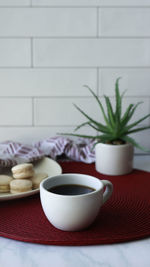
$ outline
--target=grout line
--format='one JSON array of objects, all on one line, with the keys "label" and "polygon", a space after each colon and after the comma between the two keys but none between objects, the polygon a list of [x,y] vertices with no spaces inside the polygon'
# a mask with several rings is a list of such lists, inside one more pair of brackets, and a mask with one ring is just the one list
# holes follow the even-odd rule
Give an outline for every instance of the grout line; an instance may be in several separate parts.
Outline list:
[{"label": "grout line", "polygon": [[32,70],[35,69],[33,70],[40,69],[50,69],[48,70],[55,69],[78,69],[76,70],[81,69],[96,69],[98,68],[102,70],[119,69],[138,69],[136,70],[141,69],[150,69],[150,65],[148,66],[116,66],[118,65],[114,66],[95,66],[97,65],[93,66],[71,66],[67,65],[69,66],[34,66],[32,69],[31,66],[0,66],[0,70],[3,69],[1,70],[10,69],[8,70],[14,69],[12,70],[17,69],[15,70],[20,69]]},{"label": "grout line", "polygon": [[[149,98],[150,96],[150,95],[125,95],[124,97],[125,99],[134,98],[132,99],[136,98],[140,98],[138,99],[145,98]],[[116,95],[109,94],[107,95],[111,98],[114,98],[115,96]]]},{"label": "grout line", "polygon": [[132,39],[130,40],[134,39],[132,40],[137,39],[149,39],[150,37],[149,35],[145,36],[137,36],[139,35],[135,36],[129,36],[123,35],[125,36],[118,36],[120,35],[116,36],[105,36],[101,35],[100,37],[99,35],[99,39],[113,39],[111,40],[116,39]]},{"label": "grout line", "polygon": [[31,125],[0,125],[0,128],[6,128],[4,127],[9,128],[29,128],[33,126]]},{"label": "grout line", "polygon": [[28,39],[32,38],[39,39],[82,39],[80,40],[85,39],[96,39],[97,37],[95,35],[91,36],[33,36],[35,35],[29,36],[16,36],[12,35],[14,36],[0,36],[0,39]]},{"label": "grout line", "polygon": [[84,98],[88,99],[92,99],[92,96],[87,95],[81,96],[66,96],[62,95],[61,97],[61,95],[57,96],[47,96],[43,95],[45,96],[34,96],[34,98],[39,99],[72,99],[70,98],[79,99],[77,98],[82,99],[86,99]]},{"label": "grout line", "polygon": [[150,69],[150,65],[148,66],[98,66],[94,65],[96,66],[34,66],[34,69],[93,69],[97,68],[102,69]]},{"label": "grout line", "polygon": [[105,69],[103,70],[108,69],[149,69],[150,67],[150,66],[96,66],[100,69]]},{"label": "grout line", "polygon": [[[42,128],[43,126],[43,128],[58,127],[75,127],[76,125],[77,124],[73,125],[33,125],[35,126],[31,125],[0,125],[0,128],[6,127],[7,128],[35,128],[33,127],[39,128],[37,127]],[[86,126],[84,127],[88,127],[90,126]]]},{"label": "grout line", "polygon": [[67,96],[61,95],[45,95],[41,96],[37,95],[38,96],[34,95],[30,95],[32,96],[0,96],[0,99],[29,99],[33,98],[36,99],[34,98],[39,99],[67,99],[74,98],[79,99],[77,98],[84,99],[91,99],[92,97],[93,96],[85,95],[81,95],[83,96],[77,95],[65,95]]},{"label": "grout line", "polygon": [[[31,125],[0,125],[0,128],[6,127],[7,128],[35,128],[33,127],[39,128],[37,127],[41,128],[44,127],[42,128],[57,127],[75,127],[78,125],[74,124],[76,125],[33,125],[35,126]],[[90,126],[86,126],[84,127],[88,127]]]},{"label": "grout line", "polygon": [[134,8],[132,9],[136,8],[143,9],[141,8],[147,9],[145,8],[150,8],[150,5],[139,5],[141,6],[137,5],[117,5],[115,6],[111,5],[105,6],[107,5],[97,5],[99,6],[95,5],[67,5],[63,6],[59,5],[36,5],[32,4],[32,0],[30,0],[30,4],[28,5],[18,5],[14,6],[8,5],[10,6],[0,5],[0,8],[28,8],[32,6],[33,8],[37,8],[41,9],[46,8],[60,8],[64,9],[69,8],[98,8],[96,7],[101,8],[115,8],[113,9],[120,8]]},{"label": "grout line", "polygon": [[120,69],[130,69],[128,70],[133,69],[137,70],[140,69],[150,69],[150,66],[98,66],[94,65],[96,66],[34,66],[32,69],[31,66],[27,67],[21,66],[0,66],[0,70],[6,70],[4,69],[13,70],[17,69],[16,70],[20,69],[21,70],[23,69],[28,70],[32,70],[47,69],[51,70],[52,69],[61,69],[59,70],[68,69],[78,69],[76,70],[83,69],[94,69],[98,68],[102,70]]},{"label": "grout line", "polygon": [[105,9],[110,8],[114,8],[112,9],[119,8],[125,8],[123,9],[128,8],[134,8],[132,9],[136,8],[140,8],[139,9],[143,8],[147,9],[145,8],[150,8],[150,5],[139,5],[141,6],[137,5],[121,5],[123,6],[119,5],[114,6],[112,5],[107,6],[105,5],[100,5],[99,8],[107,8]]},{"label": "grout line", "polygon": [[32,126],[34,126],[34,97],[32,97]]},{"label": "grout line", "polygon": [[[43,128],[58,127],[75,127],[76,125],[77,124],[71,125],[60,125],[56,124],[58,125],[34,125],[36,126],[30,125],[0,125],[0,128],[6,127],[7,128],[34,128],[34,127],[38,128],[39,126],[39,128],[43,127]],[[90,126],[86,126],[84,127],[88,127]]]},{"label": "grout line", "polygon": [[[56,95],[40,95],[42,96],[36,95],[32,95],[28,96],[24,95],[20,96],[22,95],[13,96],[15,95],[11,96],[12,95],[6,96],[8,95],[4,96],[5,95],[1,96],[0,97],[2,99],[29,99],[34,98],[39,99],[43,98],[41,99],[55,99],[53,98],[59,99],[60,97],[60,99],[64,98],[62,99],[78,98],[83,99],[87,98],[88,99],[92,98],[92,96],[86,95],[58,95],[60,96]],[[145,98],[149,98],[150,96],[150,95],[126,95],[125,98],[140,98],[138,99]],[[109,97],[114,98],[114,95],[110,94],[108,94]],[[103,97],[103,93],[100,93],[99,96],[101,98]],[[98,95],[98,90],[96,87],[96,92]]]},{"label": "grout line", "polygon": [[92,67],[88,66],[34,66],[32,69],[31,66],[27,67],[19,66],[0,66],[0,69],[24,69],[29,70],[36,69],[34,70],[39,69],[94,69],[97,67],[95,66],[90,66]]},{"label": "grout line", "polygon": [[99,68],[97,68],[97,96],[99,96]]},{"label": "grout line", "polygon": [[[38,127],[42,128],[40,127],[48,127],[46,128],[53,127],[75,127],[76,125],[77,124],[61,125],[60,124],[54,125],[35,125],[35,126],[29,125],[2,125],[1,123],[0,128],[5,127],[9,128],[10,127],[11,128],[16,127],[20,128],[18,127],[22,128],[23,127],[27,128],[25,127],[30,128],[28,127],[34,128],[36,126],[38,129]],[[146,124],[142,125],[144,124],[140,125],[143,126],[141,125],[146,126]],[[84,127],[88,127],[90,126],[86,126]]]},{"label": "grout line", "polygon": [[[87,39],[97,39],[98,36],[98,39],[113,39],[111,40],[116,39],[132,39],[130,40],[139,39],[150,39],[150,35],[144,36],[137,35],[137,36],[109,36],[100,35],[96,36],[95,35],[93,36],[31,36],[34,37],[36,39],[82,39],[80,40]],[[31,38],[29,37],[7,37],[10,38]],[[97,27],[98,28],[99,28],[98,24]],[[0,38],[4,38],[2,37],[0,37]]]},{"label": "grout line", "polygon": [[[24,5],[18,6],[20,5],[14,6],[10,6],[12,5],[6,6],[0,5],[0,9],[4,9],[2,8],[7,9],[18,9],[23,8],[21,9],[28,8],[28,10],[31,6],[31,3],[27,4],[29,5]],[[32,0],[30,0],[30,1],[31,1]]]},{"label": "grout line", "polygon": [[73,39],[82,40],[91,39],[95,40],[96,39],[102,40],[109,39],[114,40],[118,39],[123,40],[125,39],[130,40],[140,39],[138,40],[144,39],[142,40],[150,39],[150,35],[146,36],[114,36],[98,36],[99,27],[97,24],[97,32],[95,37],[95,35],[91,36],[33,36],[35,35],[29,36],[0,36],[0,39],[30,39],[32,38],[41,40],[50,39],[48,40],[55,39]]},{"label": "grout line", "polygon": [[31,99],[32,96],[23,96],[25,95],[21,96],[17,95],[17,96],[12,95],[14,96],[8,95],[10,96],[0,96],[0,99]]},{"label": "grout line", "polygon": [[32,37],[30,36],[16,36],[12,35],[14,36],[0,36],[0,39],[29,39]]},{"label": "grout line", "polygon": [[99,8],[97,6],[97,39],[99,36]]},{"label": "grout line", "polygon": [[99,97],[103,96],[104,94],[104,93],[102,89],[102,71],[101,73],[100,68],[96,68],[98,69],[98,81],[99,89],[98,94],[99,92]]},{"label": "grout line", "polygon": [[33,38],[30,39],[31,51],[31,68],[33,68]]},{"label": "grout line", "polygon": [[27,69],[27,70],[32,68],[29,66],[28,67],[22,66],[0,66],[0,70],[3,69],[17,69],[15,70],[20,69]]},{"label": "grout line", "polygon": [[32,0],[30,0],[30,1],[29,5],[19,6],[20,5],[16,6],[13,6],[9,5],[11,6],[0,5],[0,8],[8,9],[11,8],[17,9],[24,8],[32,8],[30,7],[34,8],[43,9],[48,9],[46,8],[50,9],[54,8],[57,9],[61,8],[62,9],[70,9],[70,8],[74,9],[77,8],[75,9],[84,8],[82,9],[86,8],[93,9],[91,8],[96,8],[97,6],[98,5],[87,6],[89,5],[85,6],[79,6],[81,5],[75,6],[63,6],[59,5],[57,6],[53,5],[53,6],[44,5],[38,6],[40,5],[34,5],[32,4]]},{"label": "grout line", "polygon": [[71,5],[73,6],[68,5],[64,6],[58,5],[36,5],[32,4],[32,0],[29,1],[31,2],[27,5],[18,5],[14,6],[8,5],[10,6],[0,5],[0,8],[9,9],[9,8],[14,9],[25,8],[29,8],[48,9],[48,8],[50,9],[54,8],[59,9],[59,8],[64,9],[70,8],[74,9],[85,8],[97,8],[97,7],[101,9],[110,9],[108,8],[116,9],[120,8],[124,9],[128,9],[130,8],[134,9],[138,8],[141,9],[145,9],[150,8],[150,5],[139,5],[141,6],[135,5],[123,5],[125,6],[117,5],[116,6],[110,5],[109,6],[101,5],[97,6],[97,5],[79,5]]}]

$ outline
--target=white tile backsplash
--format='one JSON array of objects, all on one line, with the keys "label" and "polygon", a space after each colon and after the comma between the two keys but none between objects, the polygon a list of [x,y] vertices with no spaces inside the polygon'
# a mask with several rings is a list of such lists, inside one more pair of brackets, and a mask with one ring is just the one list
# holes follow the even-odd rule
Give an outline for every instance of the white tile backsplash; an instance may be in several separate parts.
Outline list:
[{"label": "white tile backsplash", "polygon": [[101,60],[98,64],[103,67],[116,66],[126,67],[131,66],[131,67],[150,66],[150,48],[149,50],[150,43],[150,39],[104,39],[100,40],[102,46],[101,50]]},{"label": "white tile backsplash", "polygon": [[25,96],[63,96],[61,97],[69,96],[90,96],[89,92],[83,85],[87,84],[97,93],[97,73],[96,69],[38,69],[29,69],[0,69],[0,82],[3,89],[4,90],[0,90],[0,96],[20,96],[24,97]]},{"label": "white tile backsplash", "polygon": [[119,37],[123,36],[127,36],[134,37],[139,36],[141,37],[150,36],[150,27],[147,27],[147,25],[150,25],[150,8],[101,8],[103,9],[99,9],[101,20],[99,20],[100,27],[99,28],[101,29],[100,34],[103,36],[111,36],[111,37],[115,36],[119,36]]},{"label": "white tile backsplash", "polygon": [[76,5],[87,6],[85,5],[90,6],[122,6],[145,6],[150,5],[150,0],[62,0],[32,0],[32,4],[34,5],[41,6],[47,5],[45,6],[78,6]]},{"label": "white tile backsplash", "polygon": [[[55,136],[59,136],[58,132],[59,133],[74,133],[74,131],[75,127],[69,126],[59,126],[35,127],[10,127],[2,126],[4,127],[0,127],[0,140],[11,140],[17,142],[21,142],[27,144],[33,144],[41,140],[43,140],[47,138]],[[82,134],[86,134],[93,135],[93,136],[97,133],[92,128],[88,127],[83,127],[85,128],[81,128],[80,131],[79,131],[75,133]],[[75,139],[72,137],[67,136],[67,138]]]},{"label": "white tile backsplash", "polygon": [[[128,88],[125,97],[123,110],[132,102],[144,101],[135,114],[133,120],[137,120],[141,117],[150,112],[150,0],[27,0],[0,0],[0,142],[9,139],[26,143],[30,143],[54,135],[59,132],[72,132],[75,126],[87,120],[75,108],[72,103],[76,103],[91,116],[103,123],[103,118],[94,100],[89,92],[83,85],[87,83],[101,98],[104,93],[112,97],[114,93],[114,84],[117,77],[122,77],[120,84],[121,93]],[[149,131],[134,135],[140,143],[150,147]],[[86,127],[77,132],[86,134],[95,134],[95,131]],[[144,121],[144,125],[150,125],[150,119]]]},{"label": "white tile backsplash", "polygon": [[78,125],[87,121],[88,119],[83,116],[74,106],[73,104],[77,105],[87,113],[88,115],[97,120],[102,120],[102,115],[99,111],[99,109],[98,105],[95,105],[95,101],[94,99],[90,97],[82,98],[77,98],[73,97],[75,98],[41,98],[35,99],[35,125],[37,126],[41,125],[42,126],[46,126],[51,125],[55,126],[62,125],[60,126],[67,125],[74,126]]},{"label": "white tile backsplash", "polygon": [[96,6],[100,5],[101,1],[102,0],[62,0],[64,1],[60,0],[32,0],[32,5],[35,6],[63,6],[61,7],[68,6]]},{"label": "white tile backsplash", "polygon": [[[97,13],[96,8],[51,8],[1,8],[0,11],[0,36],[4,37],[9,36],[38,37],[47,36],[45,37],[54,36],[52,37],[61,36],[81,36],[79,37],[88,36],[96,36],[97,28],[97,24],[96,19]],[[7,24],[7,27],[2,26]],[[59,17],[59,23],[57,22]]]},{"label": "white tile backsplash", "polygon": [[5,125],[12,126],[16,126],[20,125],[27,126],[32,125],[32,118],[31,114],[32,110],[32,103],[31,99],[25,98],[15,98],[17,99],[11,98],[1,98],[0,101],[0,125],[3,126],[7,126]]},{"label": "white tile backsplash", "polygon": [[[150,131],[149,129],[147,130],[143,130],[145,131],[135,133],[129,136],[132,138],[136,140],[136,142],[145,148],[150,150]],[[135,152],[135,153],[140,154],[138,153],[142,153],[144,152],[140,149],[137,149],[136,147]]]},{"label": "white tile backsplash", "polygon": [[130,7],[139,6],[149,6],[150,4],[150,0],[100,0],[100,4],[106,6],[132,6]]},{"label": "white tile backsplash", "polygon": [[[136,121],[137,121],[149,113],[150,101],[145,97],[139,97],[141,98],[135,97],[124,97],[122,101],[122,117],[123,115],[130,104],[134,104],[134,105],[138,103],[138,102],[142,102],[137,108],[132,117],[130,121],[129,120],[129,124],[134,123]],[[150,118],[148,118],[139,124],[143,124],[147,126],[150,125]],[[115,99],[114,97],[110,98],[115,111]]]},{"label": "white tile backsplash", "polygon": [[85,67],[83,66],[93,67],[126,66],[137,66],[135,67],[144,66],[150,66],[150,39],[81,39],[35,39],[33,44],[34,50],[34,66],[40,66],[52,67],[63,66],[67,67],[71,66],[78,67],[76,66]]},{"label": "white tile backsplash", "polygon": [[99,89],[99,93],[100,95],[105,93],[106,95],[113,96],[114,94],[115,82],[118,77],[122,77],[121,78],[119,82],[120,86],[120,90],[122,93],[125,89],[126,91],[126,95],[129,96],[136,96],[140,97],[142,96],[146,96],[148,97],[150,93],[150,69],[141,69],[143,68],[135,69],[129,69],[131,68],[125,69],[119,69],[116,68],[112,69],[99,70],[99,77],[101,85],[101,89]]},{"label": "white tile backsplash", "polygon": [[[30,67],[31,61],[31,53],[30,40],[28,39],[14,39],[6,38],[4,39],[0,38],[0,67]],[[9,80],[9,77],[8,78]]]},{"label": "white tile backsplash", "polygon": [[67,67],[71,66],[75,67],[79,66],[81,67],[86,66],[91,67],[95,67],[102,63],[102,47],[101,40],[95,39],[40,39],[35,39],[33,44],[34,50],[34,66],[46,66],[55,67],[59,66],[63,67],[63,66]]}]

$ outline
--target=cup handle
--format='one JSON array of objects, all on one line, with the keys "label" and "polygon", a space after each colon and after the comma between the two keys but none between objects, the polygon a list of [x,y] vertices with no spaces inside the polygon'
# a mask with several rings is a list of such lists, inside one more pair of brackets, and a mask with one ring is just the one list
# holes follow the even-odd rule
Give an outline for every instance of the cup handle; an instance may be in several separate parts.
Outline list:
[{"label": "cup handle", "polygon": [[106,186],[105,192],[103,194],[103,204],[109,199],[112,194],[113,190],[113,184],[109,181],[105,180],[101,180],[101,182],[102,182],[104,186]]}]

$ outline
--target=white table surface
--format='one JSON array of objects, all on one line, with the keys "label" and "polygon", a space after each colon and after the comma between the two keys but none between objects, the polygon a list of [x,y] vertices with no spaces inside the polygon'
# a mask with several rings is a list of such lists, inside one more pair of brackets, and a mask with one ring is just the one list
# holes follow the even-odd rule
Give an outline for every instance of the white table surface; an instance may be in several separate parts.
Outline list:
[{"label": "white table surface", "polygon": [[[22,242],[0,237],[0,267],[7,267],[11,266],[18,267],[80,267],[150,267],[150,238],[144,239],[143,240],[110,245],[83,246],[72,247],[66,246],[59,246],[43,245],[27,243]],[[150,171],[150,156],[135,156],[134,163],[134,167],[140,169]]]}]

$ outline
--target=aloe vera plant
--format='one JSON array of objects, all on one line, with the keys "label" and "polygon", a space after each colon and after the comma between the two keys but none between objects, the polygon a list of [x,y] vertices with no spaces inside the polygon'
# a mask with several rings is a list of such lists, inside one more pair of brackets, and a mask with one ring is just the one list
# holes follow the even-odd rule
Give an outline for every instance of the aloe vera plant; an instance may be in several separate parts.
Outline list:
[{"label": "aloe vera plant", "polygon": [[78,134],[74,133],[67,133],[62,135],[67,135],[85,138],[89,138],[95,140],[95,145],[98,143],[105,143],[117,145],[118,144],[130,143],[134,146],[138,148],[146,151],[146,149],[138,144],[133,138],[129,137],[129,135],[137,132],[145,130],[150,128],[150,126],[142,127],[135,127],[140,123],[147,119],[150,115],[149,114],[132,123],[130,121],[137,108],[142,102],[138,102],[137,104],[130,104],[127,108],[124,114],[122,116],[122,105],[124,94],[120,94],[119,85],[119,77],[115,84],[115,107],[113,108],[112,104],[109,97],[104,95],[106,106],[106,111],[101,102],[97,96],[89,86],[85,85],[85,86],[91,93],[99,106],[101,112],[104,118],[105,124],[103,124],[95,120],[89,115],[85,113],[82,109],[75,104],[74,105],[77,110],[82,113],[82,114],[86,119],[86,121],[75,128],[75,132],[76,131],[83,127],[87,125],[91,127],[96,130],[99,134],[95,136]]}]

